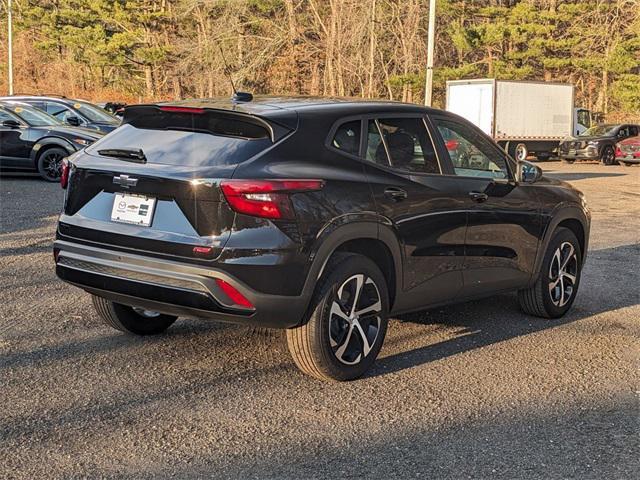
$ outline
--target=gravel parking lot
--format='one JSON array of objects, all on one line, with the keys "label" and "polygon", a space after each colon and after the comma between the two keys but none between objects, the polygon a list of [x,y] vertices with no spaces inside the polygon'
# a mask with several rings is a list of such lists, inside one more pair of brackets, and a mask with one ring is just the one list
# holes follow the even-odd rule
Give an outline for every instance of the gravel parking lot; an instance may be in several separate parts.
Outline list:
[{"label": "gravel parking lot", "polygon": [[360,381],[329,385],[301,375],[291,361],[282,334],[211,322],[179,321],[167,334],[152,338],[131,338],[99,324],[86,294],[55,279],[51,246],[62,197],[61,187],[30,177],[0,178],[0,400],[0,478],[292,478],[507,478],[637,478],[639,469],[640,305],[640,168],[549,162],[541,165],[551,175],[571,182],[585,192],[593,213],[590,252],[577,301],[569,316],[553,322],[523,315],[513,294],[411,315],[391,322],[385,345],[373,373]]}]

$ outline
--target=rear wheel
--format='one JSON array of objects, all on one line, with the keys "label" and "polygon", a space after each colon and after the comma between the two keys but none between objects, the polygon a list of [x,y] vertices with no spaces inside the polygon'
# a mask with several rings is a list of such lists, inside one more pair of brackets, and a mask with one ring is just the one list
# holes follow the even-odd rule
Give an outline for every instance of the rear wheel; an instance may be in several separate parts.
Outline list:
[{"label": "rear wheel", "polygon": [[38,157],[37,166],[38,172],[42,178],[48,181],[53,182],[59,181],[60,179],[62,168],[62,160],[69,154],[65,149],[58,147],[51,147],[41,152]]},{"label": "rear wheel", "polygon": [[626,167],[629,167],[633,165],[631,162],[622,162],[622,165]]},{"label": "rear wheel", "polygon": [[354,254],[337,254],[332,258],[318,284],[310,307],[311,315],[306,324],[287,330],[286,336],[289,349],[295,363],[302,371],[319,379],[344,381],[360,377],[369,369],[374,362],[382,346],[387,329],[388,297],[386,281],[376,264],[366,257]]},{"label": "rear wheel", "polygon": [[563,159],[563,162],[568,164],[572,164],[576,162],[575,161],[574,159]]},{"label": "rear wheel", "polygon": [[601,163],[608,166],[608,165],[612,165],[616,163],[615,160],[615,153],[613,147],[609,146],[606,146],[603,150],[602,154],[601,155]]},{"label": "rear wheel", "polygon": [[121,331],[138,335],[151,335],[164,332],[168,328],[176,321],[177,317],[158,313],[158,312],[131,307],[107,300],[101,297],[93,296],[92,299],[94,307],[102,321],[107,325]]},{"label": "rear wheel", "polygon": [[535,283],[531,288],[520,290],[518,296],[521,307],[526,313],[545,318],[557,318],[563,316],[571,307],[575,299],[580,281],[582,260],[580,246],[575,234],[569,229],[562,227],[556,230],[550,242],[544,257],[540,272]]}]

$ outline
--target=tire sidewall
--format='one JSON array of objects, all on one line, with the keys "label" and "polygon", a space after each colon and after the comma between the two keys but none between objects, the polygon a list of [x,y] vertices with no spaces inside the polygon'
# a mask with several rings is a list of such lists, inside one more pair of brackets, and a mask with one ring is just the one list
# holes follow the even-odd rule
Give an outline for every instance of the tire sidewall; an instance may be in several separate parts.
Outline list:
[{"label": "tire sidewall", "polygon": [[[581,279],[582,269],[582,254],[579,243],[574,233],[570,230],[566,228],[559,228],[555,233],[552,238],[547,249],[541,269],[540,276],[542,295],[544,306],[550,317],[555,318],[563,316],[572,306],[576,298],[578,292]],[[570,242],[573,246],[576,252],[578,267],[573,293],[569,301],[565,305],[561,307],[554,305],[548,288],[550,263],[557,248],[564,242]]]},{"label": "tire sidewall", "polygon": [[[322,355],[326,360],[325,364],[329,369],[328,374],[333,378],[340,380],[347,380],[359,377],[365,373],[375,361],[382,347],[387,329],[389,308],[388,291],[385,279],[378,267],[368,258],[358,255],[348,257],[330,273],[323,285],[323,291],[319,292],[319,300],[309,321],[317,323],[313,331],[316,336],[315,340],[322,351]],[[329,313],[333,302],[337,295],[338,288],[349,278],[356,274],[364,274],[373,280],[379,292],[382,306],[380,328],[374,344],[368,355],[356,365],[347,365],[338,360],[332,350],[329,340],[330,317]]]},{"label": "tire sidewall", "polygon": [[[601,158],[601,162],[605,165],[614,165],[615,163],[615,156],[613,148],[609,145],[608,145],[606,146],[605,146],[602,152]],[[607,154],[611,153],[612,155],[610,156]]]}]

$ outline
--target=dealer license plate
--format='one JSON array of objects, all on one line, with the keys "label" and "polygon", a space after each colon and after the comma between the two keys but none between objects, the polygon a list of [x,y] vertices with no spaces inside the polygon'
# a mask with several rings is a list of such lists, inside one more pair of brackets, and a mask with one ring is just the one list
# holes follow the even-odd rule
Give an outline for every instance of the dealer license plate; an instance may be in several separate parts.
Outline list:
[{"label": "dealer license plate", "polygon": [[150,226],[153,216],[156,200],[157,199],[149,197],[122,193],[115,193],[114,200],[111,216],[111,221],[132,224],[143,226]]}]

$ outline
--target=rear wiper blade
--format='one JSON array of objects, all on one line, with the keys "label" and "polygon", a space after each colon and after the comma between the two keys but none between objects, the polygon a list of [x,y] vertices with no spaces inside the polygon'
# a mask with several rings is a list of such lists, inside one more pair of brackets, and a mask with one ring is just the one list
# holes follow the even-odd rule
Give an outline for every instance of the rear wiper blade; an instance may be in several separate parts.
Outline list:
[{"label": "rear wiper blade", "polygon": [[142,163],[146,163],[147,161],[146,157],[142,149],[103,149],[97,151],[100,155],[118,158],[133,162]]}]

